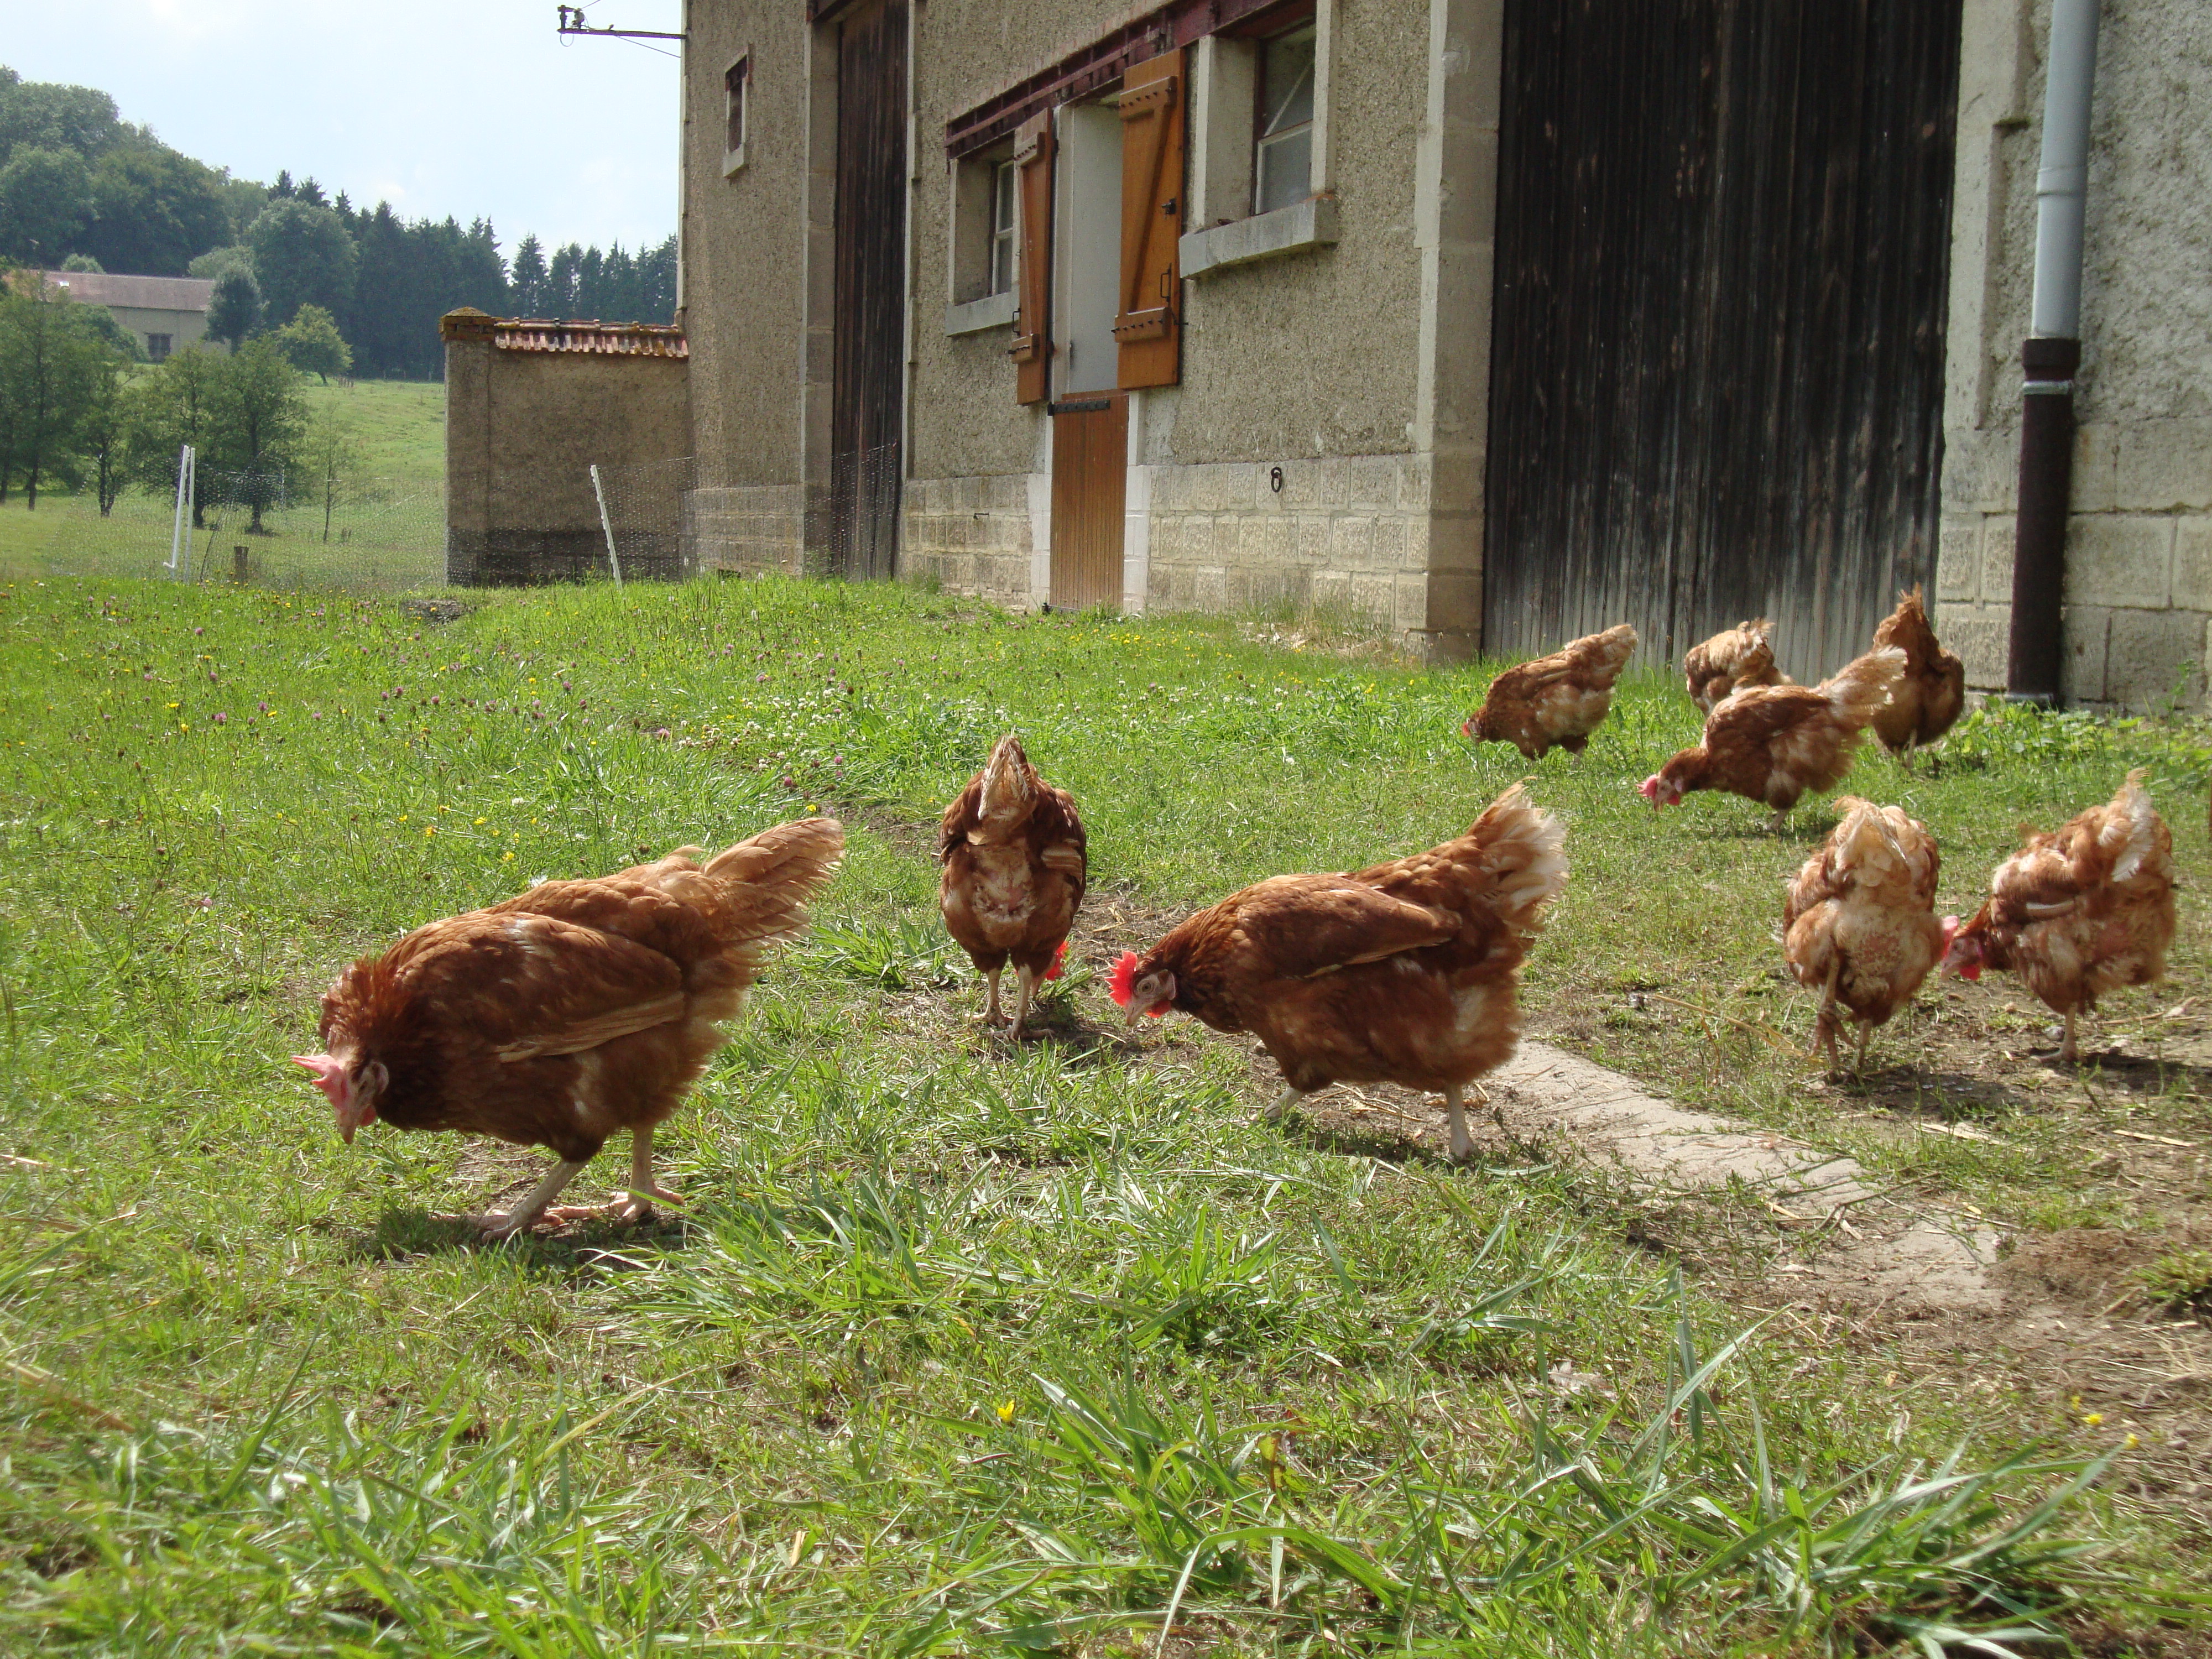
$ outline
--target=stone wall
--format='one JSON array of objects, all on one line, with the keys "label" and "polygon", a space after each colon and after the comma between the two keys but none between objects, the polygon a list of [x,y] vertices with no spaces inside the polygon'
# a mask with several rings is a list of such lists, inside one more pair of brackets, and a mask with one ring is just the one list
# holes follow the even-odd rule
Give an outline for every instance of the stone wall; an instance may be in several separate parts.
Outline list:
[{"label": "stone wall", "polygon": [[[2197,0],[2105,0],[2093,118],[2072,513],[2067,550],[2064,695],[2073,703],[2140,708],[2206,704],[2205,655],[2212,647],[2212,153],[2201,112],[2212,100],[2212,9]],[[2001,689],[2006,675],[2021,394],[2021,344],[2029,325],[2047,6],[2026,0],[1966,0],[1954,230],[1938,623],[1979,688]]]},{"label": "stone wall", "polygon": [[[690,453],[690,421],[683,336],[672,327],[507,322],[464,307],[443,319],[447,363],[447,580],[454,586],[514,585],[579,579],[607,567],[601,520],[588,470],[668,460]],[[641,547],[625,562],[625,575],[655,577],[678,574],[681,556],[672,538],[664,549]]]}]

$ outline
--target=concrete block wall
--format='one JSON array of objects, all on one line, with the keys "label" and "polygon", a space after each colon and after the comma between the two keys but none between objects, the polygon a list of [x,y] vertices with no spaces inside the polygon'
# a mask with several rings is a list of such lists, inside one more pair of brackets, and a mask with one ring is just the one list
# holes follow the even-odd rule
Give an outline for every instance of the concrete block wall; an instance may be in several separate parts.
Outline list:
[{"label": "concrete block wall", "polygon": [[902,498],[899,565],[902,576],[935,580],[947,591],[976,595],[1002,604],[1027,606],[1042,595],[1032,595],[1032,532],[1029,474],[908,480]]},{"label": "concrete block wall", "polygon": [[1152,610],[1243,610],[1285,605],[1351,615],[1404,639],[1430,631],[1430,456],[1388,454],[1281,462],[1282,488],[1273,488],[1273,463],[1224,463],[1152,468],[1148,605]]},{"label": "concrete block wall", "polygon": [[[2086,423],[2077,434],[2065,594],[2065,697],[2075,705],[2121,708],[2203,708],[2208,696],[2205,661],[2212,648],[2212,419]],[[2003,428],[1952,435],[1937,586],[1938,630],[1966,662],[1971,685],[1998,690],[2005,682],[2012,583],[2017,457],[2015,430]]]},{"label": "concrete block wall", "polygon": [[696,568],[750,574],[768,572],[799,574],[802,568],[804,550],[805,490],[799,484],[744,487],[700,487],[687,495],[684,532],[689,555]]}]

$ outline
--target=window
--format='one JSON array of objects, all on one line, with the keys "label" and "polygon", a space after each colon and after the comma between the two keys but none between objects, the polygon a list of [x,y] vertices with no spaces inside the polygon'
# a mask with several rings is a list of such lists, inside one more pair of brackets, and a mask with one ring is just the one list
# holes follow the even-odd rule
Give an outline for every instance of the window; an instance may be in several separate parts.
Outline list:
[{"label": "window", "polygon": [[1261,43],[1256,104],[1257,124],[1254,173],[1254,212],[1264,214],[1304,200],[1310,195],[1314,115],[1316,29],[1310,23]]},{"label": "window", "polygon": [[746,108],[750,65],[750,53],[738,58],[725,72],[726,134],[724,170],[726,177],[744,165],[746,132]]},{"label": "window", "polygon": [[988,295],[1008,294],[1013,287],[1017,238],[1018,170],[1015,162],[1010,158],[999,161],[994,165],[988,263]]},{"label": "window", "polygon": [[167,333],[149,333],[145,337],[147,353],[149,361],[157,363],[164,361],[171,354],[173,347],[173,336]]}]

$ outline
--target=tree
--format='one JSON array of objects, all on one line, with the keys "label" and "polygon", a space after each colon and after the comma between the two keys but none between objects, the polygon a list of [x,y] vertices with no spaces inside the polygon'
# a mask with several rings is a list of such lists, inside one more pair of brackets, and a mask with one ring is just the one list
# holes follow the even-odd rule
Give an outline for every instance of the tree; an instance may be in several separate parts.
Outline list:
[{"label": "tree", "polygon": [[233,265],[216,278],[210,296],[205,332],[208,338],[240,347],[259,327],[263,299],[251,269]]},{"label": "tree", "polygon": [[249,248],[240,244],[214,248],[192,258],[187,264],[186,274],[194,278],[203,280],[216,280],[231,270],[252,270],[252,255]]},{"label": "tree", "polygon": [[90,221],[80,235],[80,241],[110,270],[155,275],[182,275],[193,256],[229,239],[229,219],[216,173],[206,166],[163,145],[131,143],[113,148],[94,164],[90,179]]},{"label": "tree", "polygon": [[52,474],[65,484],[76,483],[80,435],[101,373],[111,372],[116,356],[94,329],[73,319],[68,293],[41,280],[27,291],[11,285],[0,297],[0,405],[4,405],[6,457],[0,464],[0,496],[3,496],[10,471],[20,471],[25,479],[27,507],[34,512],[40,484]]},{"label": "tree", "polygon": [[[175,489],[180,450],[187,443],[206,454],[210,447],[217,402],[217,384],[226,359],[197,343],[175,352],[155,370],[138,378],[125,395],[125,453],[127,474],[155,495]],[[210,472],[201,471],[190,507],[194,527],[204,526],[204,509],[214,484]]]},{"label": "tree", "polygon": [[210,436],[215,465],[232,473],[235,498],[252,507],[251,532],[260,533],[264,509],[280,497],[287,475],[295,465],[305,424],[305,403],[298,372],[283,358],[269,336],[253,338],[235,354],[221,361],[214,387]]},{"label": "tree", "polygon": [[276,347],[297,370],[315,373],[325,386],[331,373],[343,374],[351,368],[352,354],[330,313],[318,305],[302,305],[292,320],[275,333]]},{"label": "tree", "polygon": [[519,244],[512,263],[510,286],[514,313],[526,318],[544,316],[543,295],[548,276],[542,245],[534,234],[528,234]]},{"label": "tree", "polygon": [[344,310],[353,296],[356,255],[353,240],[333,210],[288,197],[272,201],[254,222],[246,237],[268,320],[280,325],[289,320],[302,304],[313,303],[335,314]]},{"label": "tree", "polygon": [[21,82],[11,75],[0,88],[0,162],[4,162],[20,149],[36,148],[70,151],[84,158],[96,157],[140,131],[121,122],[113,98],[94,88],[52,83]]},{"label": "tree", "polygon": [[34,264],[58,262],[91,216],[91,173],[82,157],[70,150],[41,148],[20,148],[0,171],[0,253]]},{"label": "tree", "polygon": [[112,359],[95,378],[93,391],[80,428],[81,454],[90,467],[100,515],[107,518],[125,483],[129,406],[126,399],[124,365]]},{"label": "tree", "polygon": [[65,273],[105,274],[105,269],[99,261],[89,255],[82,253],[73,253],[62,262],[59,269]]},{"label": "tree", "polygon": [[352,480],[361,461],[361,447],[351,426],[331,414],[323,411],[310,417],[301,445],[299,466],[307,486],[324,514],[323,541],[329,542],[336,501]]}]

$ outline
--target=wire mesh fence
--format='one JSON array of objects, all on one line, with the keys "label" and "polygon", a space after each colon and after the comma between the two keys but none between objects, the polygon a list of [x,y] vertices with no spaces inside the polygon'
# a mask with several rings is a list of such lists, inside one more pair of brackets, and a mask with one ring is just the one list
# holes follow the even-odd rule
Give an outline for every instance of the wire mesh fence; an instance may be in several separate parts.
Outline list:
[{"label": "wire mesh fence", "polygon": [[399,590],[441,584],[444,579],[444,502],[442,489],[415,480],[369,477],[344,480],[324,490],[305,489],[282,473],[209,471],[198,474],[196,505],[182,535],[177,535],[174,497],[143,489],[126,489],[103,514],[94,495],[41,495],[35,514],[11,515],[4,545],[13,560],[54,574],[87,577],[158,576],[195,580],[225,580],[279,587],[333,587],[371,591]]},{"label": "wire mesh fence", "polygon": [[419,478],[322,478],[273,471],[199,471],[188,522],[179,533],[173,493],[131,487],[101,511],[94,494],[41,495],[35,514],[11,507],[0,525],[0,563],[92,579],[131,575],[282,587],[402,591],[475,580],[538,582],[554,580],[684,580],[719,573],[779,570],[857,580],[888,577],[895,571],[903,477],[899,445],[835,456],[827,487],[737,485],[693,457],[592,469],[589,494],[599,523],[560,535],[561,548],[549,553],[540,533],[500,563],[481,558],[449,574],[444,488]]}]

